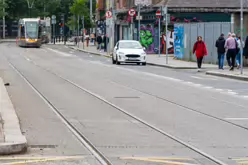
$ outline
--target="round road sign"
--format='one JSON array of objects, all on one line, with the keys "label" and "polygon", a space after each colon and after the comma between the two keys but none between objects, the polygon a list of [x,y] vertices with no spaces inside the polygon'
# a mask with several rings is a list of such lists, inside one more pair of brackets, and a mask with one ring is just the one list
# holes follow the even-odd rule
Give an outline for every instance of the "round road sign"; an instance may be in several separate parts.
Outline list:
[{"label": "round road sign", "polygon": [[130,9],[128,12],[129,16],[133,17],[134,15],[135,17],[136,11],[134,9]]},{"label": "round road sign", "polygon": [[56,17],[55,15],[52,15],[52,18],[53,20],[57,18]]},{"label": "round road sign", "polygon": [[106,15],[106,18],[111,18],[112,16],[112,12],[111,11],[107,11],[105,15]]},{"label": "round road sign", "polygon": [[157,18],[161,18],[161,11],[159,10],[156,11],[156,16]]}]

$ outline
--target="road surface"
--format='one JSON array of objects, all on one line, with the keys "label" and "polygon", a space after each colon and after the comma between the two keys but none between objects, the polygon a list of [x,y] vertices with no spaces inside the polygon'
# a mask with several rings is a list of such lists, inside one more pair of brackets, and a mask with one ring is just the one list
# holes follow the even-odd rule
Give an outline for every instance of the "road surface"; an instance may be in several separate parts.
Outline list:
[{"label": "road surface", "polygon": [[28,161],[32,164],[65,164],[72,165],[76,164],[89,165],[108,164],[121,165],[128,164],[132,165],[169,164],[199,164],[203,165],[248,163],[248,110],[248,90],[246,82],[208,76],[203,73],[198,73],[194,70],[174,70],[151,66],[121,65],[111,65],[111,59],[79,52],[62,45],[55,46],[51,45],[44,45],[41,49],[31,48],[21,48],[12,43],[0,44],[0,63],[1,75],[5,81],[10,83],[8,91],[20,119],[22,131],[27,138],[29,146],[28,152],[14,157],[1,157],[0,162],[5,163]]}]

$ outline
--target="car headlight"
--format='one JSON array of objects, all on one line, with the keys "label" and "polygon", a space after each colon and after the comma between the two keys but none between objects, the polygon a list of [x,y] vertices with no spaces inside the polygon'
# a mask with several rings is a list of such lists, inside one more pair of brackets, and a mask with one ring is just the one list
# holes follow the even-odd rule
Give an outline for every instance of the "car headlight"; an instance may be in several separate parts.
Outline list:
[{"label": "car headlight", "polygon": [[147,54],[144,52],[140,54],[143,56],[145,56]]},{"label": "car headlight", "polygon": [[122,52],[117,53],[120,55],[124,55],[124,53]]}]

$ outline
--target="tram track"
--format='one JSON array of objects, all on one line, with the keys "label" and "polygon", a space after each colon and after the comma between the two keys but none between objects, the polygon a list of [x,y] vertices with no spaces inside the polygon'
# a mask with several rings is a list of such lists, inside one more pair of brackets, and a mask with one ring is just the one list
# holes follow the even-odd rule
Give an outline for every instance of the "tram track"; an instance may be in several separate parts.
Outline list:
[{"label": "tram track", "polygon": [[[59,78],[75,87],[99,100],[112,107],[124,114],[141,123],[153,130],[167,137],[193,151],[197,153],[207,159],[219,165],[227,165],[227,164],[218,159],[213,156],[206,153],[186,142],[166,132],[155,126],[132,114],[112,103],[104,98],[89,90],[66,78],[56,73],[49,69],[43,67],[37,64],[33,61],[28,61],[30,62],[37,67]],[[112,165],[112,163],[106,158],[107,157],[96,148],[86,136],[85,136],[64,117],[62,113],[60,113],[58,109],[47,99],[47,97],[42,94],[28,79],[7,57],[5,57],[11,67],[16,73],[22,77],[25,81],[42,99],[54,112],[63,122],[70,130],[79,140],[95,157],[101,164],[106,165]]]}]

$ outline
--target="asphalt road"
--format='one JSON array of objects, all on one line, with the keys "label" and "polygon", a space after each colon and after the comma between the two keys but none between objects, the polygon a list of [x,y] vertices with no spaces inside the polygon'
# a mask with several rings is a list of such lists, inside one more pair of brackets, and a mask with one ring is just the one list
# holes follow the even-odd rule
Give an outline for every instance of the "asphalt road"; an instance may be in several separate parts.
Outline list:
[{"label": "asphalt road", "polygon": [[54,111],[55,108],[78,132],[82,134],[113,164],[193,164],[211,165],[216,164],[210,158],[220,163],[233,164],[248,162],[248,123],[247,98],[248,94],[246,82],[208,76],[203,73],[198,73],[194,70],[174,70],[151,66],[121,65],[111,65],[111,59],[75,51],[62,45],[58,46],[46,45],[40,49],[24,48],[17,47],[13,44],[0,44],[0,52],[2,76],[5,82],[11,82],[8,90],[21,122],[22,130],[27,137],[30,148],[27,154],[19,155],[8,160],[0,159],[0,162],[6,163],[14,161],[28,160],[35,164],[100,164],[89,150],[77,139],[75,135]]}]

